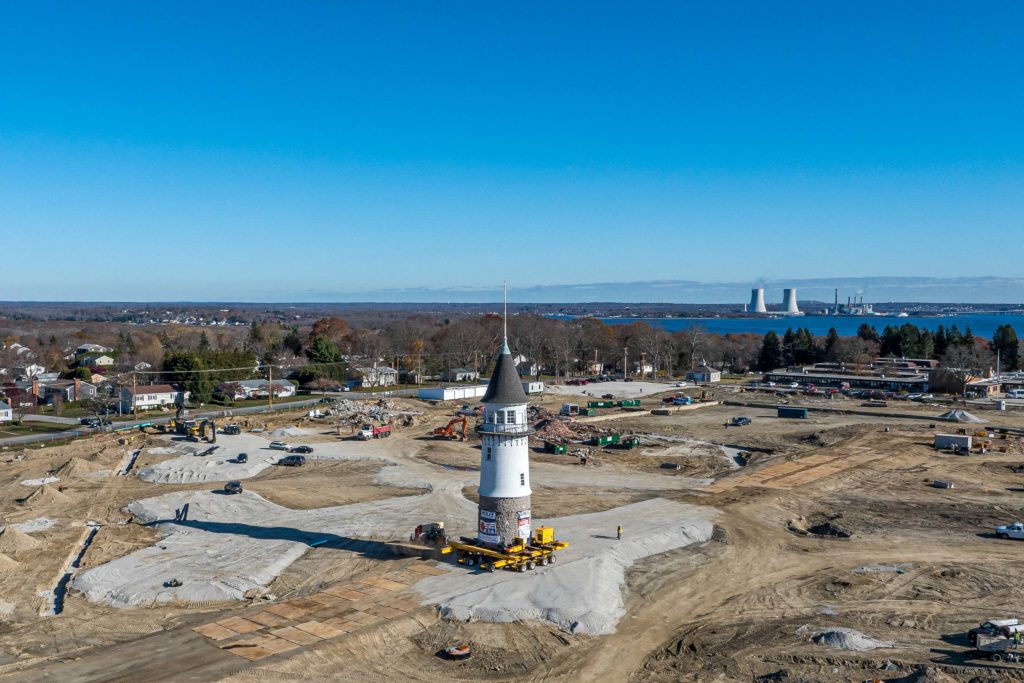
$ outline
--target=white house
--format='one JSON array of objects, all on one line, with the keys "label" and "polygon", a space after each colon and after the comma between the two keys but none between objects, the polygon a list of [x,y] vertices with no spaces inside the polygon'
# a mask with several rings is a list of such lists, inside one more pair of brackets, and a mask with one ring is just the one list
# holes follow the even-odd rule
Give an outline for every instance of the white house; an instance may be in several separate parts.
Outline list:
[{"label": "white house", "polygon": [[129,387],[123,388],[120,395],[121,413],[131,413],[133,409],[146,410],[155,408],[172,407],[179,403],[183,404],[188,401],[190,393],[166,384],[156,384],[152,385],[139,385],[135,388]]},{"label": "white house", "polygon": [[480,374],[479,372],[470,368],[455,368],[444,372],[444,380],[451,382],[474,382],[479,380]]},{"label": "white house", "polygon": [[382,387],[395,385],[398,381],[398,371],[386,365],[375,366],[353,366],[348,370],[352,385],[360,387]]},{"label": "white house", "polygon": [[101,354],[99,355],[90,355],[83,357],[79,363],[80,367],[106,367],[113,366],[115,361],[113,357]]},{"label": "white house", "polygon": [[28,380],[46,372],[46,368],[44,366],[37,364],[28,364],[15,367],[15,374],[18,379]]},{"label": "white house", "polygon": [[13,411],[10,405],[6,402],[0,401],[0,422],[11,421],[13,420]]},{"label": "white house", "polygon": [[654,374],[654,366],[650,363],[645,362],[643,363],[637,362],[633,364],[633,375],[635,376],[646,377]]},{"label": "white house", "polygon": [[537,376],[540,372],[540,366],[536,361],[532,360],[521,354],[514,356],[513,360],[521,377],[522,376]]},{"label": "white house", "polygon": [[[225,382],[217,388],[223,393],[231,395],[234,400],[240,400],[258,398],[267,398],[269,393],[268,388],[269,382],[265,379],[256,379],[233,382]],[[275,398],[282,398],[296,395],[296,387],[290,381],[279,379],[273,381],[273,394]]]},{"label": "white house", "polygon": [[713,383],[721,381],[722,370],[703,364],[697,368],[686,373],[686,380],[702,383]]},{"label": "white house", "polygon": [[111,352],[113,349],[101,345],[89,343],[80,345],[76,349],[76,354],[102,354]]}]

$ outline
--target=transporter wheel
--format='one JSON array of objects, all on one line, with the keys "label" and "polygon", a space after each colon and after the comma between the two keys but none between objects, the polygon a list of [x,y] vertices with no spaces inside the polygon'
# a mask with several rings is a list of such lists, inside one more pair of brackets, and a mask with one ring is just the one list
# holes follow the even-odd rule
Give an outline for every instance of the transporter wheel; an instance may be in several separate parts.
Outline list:
[{"label": "transporter wheel", "polygon": [[548,558],[548,562],[550,563],[554,563],[556,558],[557,557],[553,554],[551,554]]},{"label": "transporter wheel", "polygon": [[1001,662],[1003,659],[1003,655],[999,653],[992,653],[990,656],[990,660],[994,662]]},{"label": "transporter wheel", "polygon": [[539,566],[546,566],[548,563],[548,558],[549,557],[545,556],[541,558],[540,558],[538,562]]},{"label": "transporter wheel", "polygon": [[525,573],[527,568],[525,563],[521,563],[516,567],[517,571],[521,573]]},{"label": "transporter wheel", "polygon": [[476,559],[473,555],[468,555],[464,560],[464,564],[471,567],[475,565],[476,563]]},{"label": "transporter wheel", "polygon": [[494,563],[492,561],[487,567],[487,571],[491,573],[493,573],[496,571],[496,567]]},{"label": "transporter wheel", "polygon": [[527,570],[531,570],[535,569],[536,565],[536,563],[532,560],[531,560],[527,562]]}]

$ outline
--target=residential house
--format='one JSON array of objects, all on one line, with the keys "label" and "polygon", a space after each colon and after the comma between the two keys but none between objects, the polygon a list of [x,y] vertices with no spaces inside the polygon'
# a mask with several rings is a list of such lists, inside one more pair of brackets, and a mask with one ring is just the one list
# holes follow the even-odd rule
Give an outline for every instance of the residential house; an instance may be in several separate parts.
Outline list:
[{"label": "residential house", "polygon": [[106,355],[101,354],[97,355],[88,355],[81,358],[78,364],[81,367],[108,367],[113,366],[115,361],[113,357]]},{"label": "residential house", "polygon": [[652,376],[654,373],[654,367],[651,363],[645,362],[641,363],[636,361],[632,366],[632,376],[637,377],[643,377]]},{"label": "residential house", "polygon": [[0,400],[0,422],[13,421],[13,410],[11,406],[6,402]]},{"label": "residential house", "polygon": [[152,385],[138,385],[134,388],[128,387],[122,389],[120,397],[120,407],[122,413],[130,413],[134,410],[145,410],[157,408],[172,407],[179,403],[184,404],[189,400],[190,392],[165,384],[154,384]]},{"label": "residential house", "polygon": [[53,405],[59,396],[60,401],[67,403],[96,397],[97,390],[93,384],[77,379],[72,380],[58,380],[47,382],[35,382],[37,395],[41,403],[48,405]]},{"label": "residential house", "polygon": [[443,373],[443,377],[444,381],[453,382],[474,382],[479,380],[480,376],[479,372],[470,368],[456,368],[448,370]]},{"label": "residential house", "polygon": [[[218,392],[231,397],[235,400],[240,400],[260,398],[267,398],[269,393],[269,381],[265,379],[256,379],[233,382],[226,382],[217,387]],[[279,379],[273,381],[273,394],[275,398],[282,398],[296,395],[296,386],[287,380]]]},{"label": "residential house", "polygon": [[45,373],[46,369],[44,366],[32,363],[30,364],[20,365],[15,367],[15,375],[17,379],[24,380],[31,380],[40,374]]},{"label": "residential house", "polygon": [[685,375],[686,380],[701,383],[713,383],[721,381],[722,371],[706,364],[703,364],[697,368],[689,371]]},{"label": "residential house", "polygon": [[396,385],[398,381],[398,371],[390,366],[373,364],[373,366],[360,366],[356,365],[350,366],[349,371],[350,384],[355,387],[383,387]]},{"label": "residential house", "polygon": [[79,346],[75,349],[76,354],[100,354],[109,353],[113,351],[111,348],[96,344],[88,343]]},{"label": "residential house", "polygon": [[530,359],[523,355],[520,354],[512,358],[519,372],[520,376],[536,376],[540,374],[541,369],[540,364],[535,361]]},{"label": "residential house", "polygon": [[591,376],[600,376],[604,374],[604,363],[597,361],[587,361],[584,366],[584,374]]}]

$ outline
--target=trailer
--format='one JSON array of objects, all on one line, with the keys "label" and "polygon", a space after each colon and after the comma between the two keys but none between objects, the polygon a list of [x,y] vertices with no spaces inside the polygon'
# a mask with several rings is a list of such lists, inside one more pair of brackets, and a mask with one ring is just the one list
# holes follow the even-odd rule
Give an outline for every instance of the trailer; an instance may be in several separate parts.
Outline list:
[{"label": "trailer", "polygon": [[538,527],[529,539],[517,539],[512,545],[504,546],[488,544],[470,537],[462,537],[457,541],[450,541],[446,547],[441,550],[442,554],[455,553],[458,563],[468,567],[477,567],[492,573],[498,569],[508,569],[522,573],[555,561],[555,552],[568,547],[568,543],[554,539],[554,530],[550,527]]},{"label": "trailer", "polygon": [[785,418],[806,419],[808,416],[808,408],[803,408],[782,406],[778,406],[777,415],[780,418]]},{"label": "trailer", "polygon": [[642,404],[640,399],[625,399],[616,402],[615,405],[619,407],[638,407]]},{"label": "trailer", "polygon": [[936,450],[955,449],[960,449],[968,452],[972,449],[973,439],[971,435],[943,434],[939,433],[934,435],[934,447]]},{"label": "trailer", "polygon": [[1012,639],[999,635],[991,636],[983,634],[979,634],[976,639],[976,650],[983,656],[994,662],[1000,662],[1004,661],[1015,662],[1024,660],[1019,644]]}]

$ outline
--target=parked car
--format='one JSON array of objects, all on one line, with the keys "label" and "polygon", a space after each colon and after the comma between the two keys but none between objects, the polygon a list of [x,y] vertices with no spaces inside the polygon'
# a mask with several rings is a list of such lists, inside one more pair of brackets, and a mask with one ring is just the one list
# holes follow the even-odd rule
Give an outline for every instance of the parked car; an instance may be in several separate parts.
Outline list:
[{"label": "parked car", "polygon": [[602,395],[602,399],[614,399],[616,395],[609,393]]},{"label": "parked car", "polygon": [[286,443],[281,441],[272,441],[269,445],[269,449],[288,451],[290,446]]},{"label": "parked car", "polygon": [[223,490],[227,494],[241,494],[243,491],[243,484],[239,481],[228,481],[224,486]]},{"label": "parked car", "polygon": [[240,464],[248,462],[248,457],[247,453],[239,453],[236,457],[236,463],[240,463]]},{"label": "parked car", "polygon": [[299,455],[289,455],[281,458],[277,461],[278,465],[295,467],[293,466],[303,466],[306,462],[305,456]]},{"label": "parked car", "polygon": [[730,423],[734,426],[746,426],[751,424],[751,418],[743,416],[738,417],[733,417]]},{"label": "parked car", "polygon": [[80,424],[93,428],[99,427],[101,423],[99,419],[93,418],[83,418],[80,420]]},{"label": "parked car", "polygon": [[226,425],[221,430],[223,434],[230,435],[241,435],[241,430],[238,425]]},{"label": "parked car", "polygon": [[313,452],[313,447],[306,445],[291,447],[288,452],[293,453],[308,454]]}]

